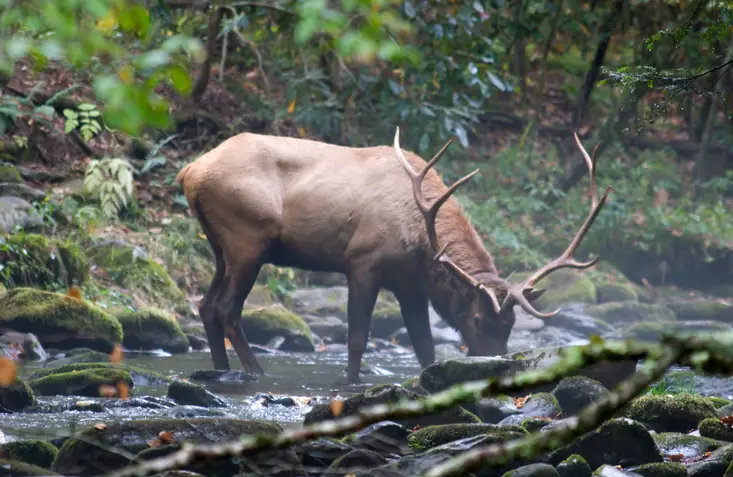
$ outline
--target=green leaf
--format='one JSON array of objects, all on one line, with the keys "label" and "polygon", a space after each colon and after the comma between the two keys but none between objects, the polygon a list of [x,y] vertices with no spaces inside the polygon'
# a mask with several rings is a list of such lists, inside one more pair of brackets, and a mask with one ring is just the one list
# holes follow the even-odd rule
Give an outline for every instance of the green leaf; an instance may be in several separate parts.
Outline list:
[{"label": "green leaf", "polygon": [[496,75],[492,72],[491,71],[487,71],[487,75],[489,79],[499,90],[503,91],[507,91],[508,89],[506,84]]},{"label": "green leaf", "polygon": [[174,87],[177,91],[182,94],[188,94],[192,90],[193,82],[191,77],[187,70],[179,65],[172,65],[168,70],[171,81]]}]

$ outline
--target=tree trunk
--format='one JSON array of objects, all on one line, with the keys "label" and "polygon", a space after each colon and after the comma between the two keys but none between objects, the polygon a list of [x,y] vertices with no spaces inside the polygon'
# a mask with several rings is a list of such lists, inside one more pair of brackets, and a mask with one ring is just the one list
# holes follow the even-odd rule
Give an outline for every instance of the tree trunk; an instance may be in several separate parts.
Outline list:
[{"label": "tree trunk", "polygon": [[210,13],[208,26],[206,48],[206,57],[201,67],[200,72],[192,91],[192,98],[195,103],[199,102],[205,92],[208,85],[211,74],[211,70],[216,52],[217,42],[217,38],[219,30],[219,26],[223,17],[224,9],[219,7],[215,6],[213,11]]}]

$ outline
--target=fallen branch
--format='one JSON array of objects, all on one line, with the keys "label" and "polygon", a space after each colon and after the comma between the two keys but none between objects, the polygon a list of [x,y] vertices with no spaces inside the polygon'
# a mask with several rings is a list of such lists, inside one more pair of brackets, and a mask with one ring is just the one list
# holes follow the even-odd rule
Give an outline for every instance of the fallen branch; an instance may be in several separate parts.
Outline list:
[{"label": "fallen branch", "polygon": [[[193,445],[184,443],[181,449],[175,453],[111,473],[110,477],[140,476],[183,467],[199,459],[229,458],[266,450],[279,449],[298,443],[322,437],[338,437],[388,419],[401,419],[438,413],[470,400],[476,400],[488,395],[519,390],[531,385],[548,384],[571,375],[582,367],[601,362],[648,358],[655,362],[653,370],[636,374],[624,383],[604,402],[581,412],[578,425],[565,432],[584,432],[598,424],[599,419],[637,395],[643,387],[675,362],[715,372],[722,369],[729,373],[733,368],[733,333],[713,341],[693,338],[683,341],[666,338],[662,344],[648,344],[629,342],[594,342],[567,352],[561,361],[549,368],[521,373],[515,376],[500,377],[460,384],[421,400],[376,405],[360,410],[357,414],[296,429],[287,430],[274,437],[246,437],[239,441],[208,445]],[[532,437],[509,443],[513,456],[525,453],[539,445],[547,446],[549,441]]]}]

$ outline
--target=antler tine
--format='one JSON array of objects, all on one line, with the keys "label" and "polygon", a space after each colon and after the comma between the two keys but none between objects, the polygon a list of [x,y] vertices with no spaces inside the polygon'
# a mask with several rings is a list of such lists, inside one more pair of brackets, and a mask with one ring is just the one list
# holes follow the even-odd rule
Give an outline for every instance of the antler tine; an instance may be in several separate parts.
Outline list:
[{"label": "antler tine", "polygon": [[557,258],[541,268],[520,284],[511,288],[500,308],[503,311],[515,302],[530,314],[538,318],[551,318],[559,313],[560,309],[547,313],[542,313],[536,310],[525,296],[524,292],[538,281],[552,272],[562,268],[586,269],[594,265],[599,260],[597,256],[586,262],[579,262],[572,258],[572,255],[578,247],[594,222],[613,188],[609,185],[599,200],[596,195],[596,172],[595,168],[597,145],[594,149],[592,158],[587,152],[580,142],[577,133],[574,134],[576,142],[589,168],[591,196],[591,212],[564,252]]}]

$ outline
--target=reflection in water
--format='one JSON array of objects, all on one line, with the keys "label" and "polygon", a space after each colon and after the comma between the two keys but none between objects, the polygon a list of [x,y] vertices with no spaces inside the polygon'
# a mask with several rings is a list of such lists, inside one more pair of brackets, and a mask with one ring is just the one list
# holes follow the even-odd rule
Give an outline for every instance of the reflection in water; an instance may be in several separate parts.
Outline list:
[{"label": "reflection in water", "polygon": [[[131,407],[119,400],[93,399],[82,397],[39,397],[39,403],[51,409],[67,408],[80,401],[99,401],[106,409],[95,412],[84,410],[67,410],[60,412],[19,413],[0,417],[0,429],[9,439],[28,438],[48,439],[72,434],[75,429],[100,422],[110,423],[134,419],[160,419],[216,416],[245,419],[261,419],[280,422],[284,426],[300,424],[304,414],[310,410],[309,398],[316,397],[327,400],[337,396],[348,396],[375,384],[388,383],[399,384],[419,373],[420,367],[413,353],[400,354],[383,350],[365,355],[365,362],[378,372],[363,375],[361,384],[348,386],[338,382],[343,376],[347,361],[347,353],[328,351],[314,353],[282,353],[257,356],[267,374],[257,382],[245,383],[210,383],[205,387],[230,402],[229,408],[207,409],[184,406],[164,408]],[[167,376],[186,378],[194,371],[211,369],[212,364],[209,352],[193,352],[182,355],[166,356],[127,353],[124,363],[148,369]],[[255,396],[260,393],[293,396],[297,406],[265,405]],[[152,386],[134,386],[131,397],[153,396],[166,397],[167,385]],[[21,377],[26,378],[36,370],[43,367],[43,363],[28,363],[21,370]],[[236,355],[230,354],[230,363],[234,369],[240,369]]]}]

